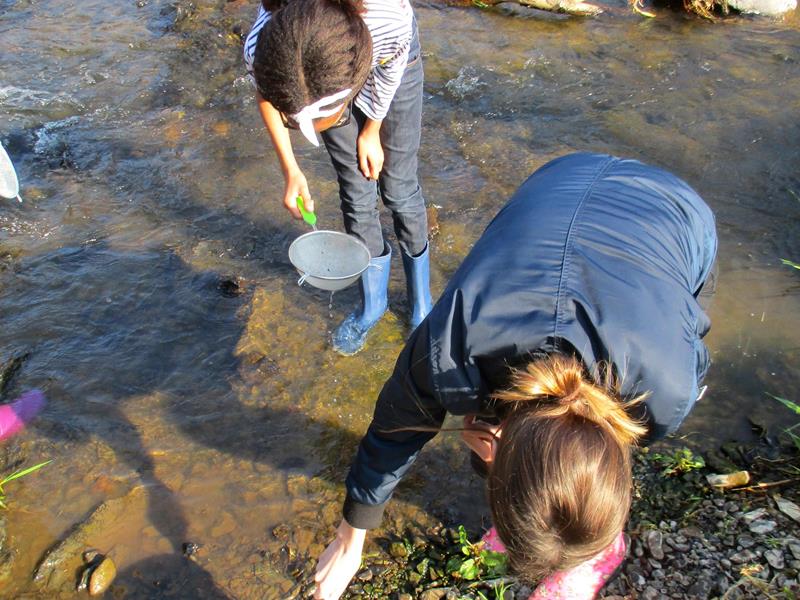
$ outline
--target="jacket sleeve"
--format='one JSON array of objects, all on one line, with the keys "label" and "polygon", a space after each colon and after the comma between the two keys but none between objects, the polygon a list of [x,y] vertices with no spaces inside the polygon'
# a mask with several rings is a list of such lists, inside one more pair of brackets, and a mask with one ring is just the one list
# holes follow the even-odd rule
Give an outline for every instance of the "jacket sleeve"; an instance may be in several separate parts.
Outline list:
[{"label": "jacket sleeve", "polygon": [[392,375],[385,384],[378,398],[372,422],[360,444],[346,481],[347,494],[344,504],[344,518],[351,526],[362,529],[370,529],[380,526],[385,506],[396,486],[414,462],[421,448],[436,435],[447,413],[434,397],[428,346],[428,329],[426,320],[414,332],[399,357]]}]

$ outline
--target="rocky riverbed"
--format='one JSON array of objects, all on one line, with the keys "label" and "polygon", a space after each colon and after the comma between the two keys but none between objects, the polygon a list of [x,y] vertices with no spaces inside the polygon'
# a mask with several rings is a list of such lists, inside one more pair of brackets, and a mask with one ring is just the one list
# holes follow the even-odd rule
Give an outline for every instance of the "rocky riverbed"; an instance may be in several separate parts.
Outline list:
[{"label": "rocky riverbed", "polygon": [[[697,598],[705,599],[796,598],[800,591],[800,509],[796,483],[799,462],[796,449],[776,447],[774,438],[763,438],[758,444],[730,445],[702,457],[685,448],[645,449],[637,452],[635,464],[635,497],[628,526],[628,556],[617,576],[608,583],[599,597],[616,599]],[[416,521],[407,518],[401,530],[398,522],[377,533],[369,547],[364,567],[356,576],[345,598],[446,599],[526,599],[533,586],[495,569],[496,564],[481,558],[480,546],[464,539],[479,540],[481,531],[466,532],[454,523],[431,522],[421,513]],[[289,597],[304,597],[310,590],[315,557],[327,539],[322,532],[314,537],[300,522],[279,527],[273,533],[277,548],[264,556],[265,564],[281,567],[296,583],[284,591]],[[751,481],[734,489],[714,488],[709,483],[710,475],[747,469]],[[472,558],[478,566],[471,572],[462,565]]]}]

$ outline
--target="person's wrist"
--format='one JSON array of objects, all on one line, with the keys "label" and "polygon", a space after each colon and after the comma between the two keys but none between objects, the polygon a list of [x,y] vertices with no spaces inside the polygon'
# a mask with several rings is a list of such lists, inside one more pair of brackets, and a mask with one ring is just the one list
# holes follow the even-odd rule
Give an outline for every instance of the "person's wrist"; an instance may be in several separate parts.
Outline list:
[{"label": "person's wrist", "polygon": [[297,177],[302,174],[302,172],[297,164],[291,165],[284,165],[283,170],[284,177],[286,181],[288,181]]},{"label": "person's wrist", "polygon": [[351,548],[360,550],[364,542],[367,530],[353,527],[347,521],[343,519],[337,531],[337,536],[344,545],[349,549]]}]

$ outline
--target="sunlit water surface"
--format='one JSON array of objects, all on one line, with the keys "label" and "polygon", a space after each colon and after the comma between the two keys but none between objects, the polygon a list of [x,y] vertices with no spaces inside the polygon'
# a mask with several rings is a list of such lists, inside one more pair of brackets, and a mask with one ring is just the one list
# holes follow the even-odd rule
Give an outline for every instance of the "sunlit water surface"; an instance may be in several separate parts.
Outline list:
[{"label": "sunlit water surface", "polygon": [[[328,334],[358,299],[354,287],[333,297],[299,286],[286,254],[289,243],[306,229],[281,208],[282,177],[254,108],[251,87],[242,75],[237,24],[247,31],[257,2],[200,0],[192,13],[166,2],[1,0],[0,5],[0,136],[18,166],[24,202],[0,205],[0,360],[28,355],[5,399],[31,387],[44,388],[51,402],[30,429],[4,444],[6,470],[47,459],[55,461],[37,474],[8,485],[7,546],[14,549],[12,568],[0,585],[5,597],[51,598],[29,582],[41,554],[99,503],[144,485],[144,502],[132,501],[124,521],[87,541],[114,556],[119,571],[117,597],[278,598],[288,595],[293,583],[267,559],[279,544],[269,532],[285,522],[298,545],[315,557],[337,521],[346,467],[405,336],[405,293],[399,261],[391,273],[391,310],[358,356],[342,358],[329,349]],[[781,264],[781,257],[800,261],[800,19],[741,18],[714,24],[664,11],[655,20],[634,16],[620,2],[599,18],[582,19],[516,10],[490,12],[417,3],[426,72],[421,178],[438,223],[432,241],[434,291],[438,293],[493,214],[527,175],[552,157],[580,149],[635,157],[672,170],[693,185],[716,211],[720,240],[720,284],[711,313],[715,325],[708,340],[715,363],[709,376],[709,392],[681,430],[684,441],[702,447],[751,435],[748,417],[781,427],[793,420],[767,393],[798,399],[800,343],[800,272]],[[443,518],[477,527],[485,517],[482,488],[451,433],[432,443],[394,501],[386,524]],[[317,201],[319,227],[341,229],[336,183],[326,152],[297,142],[298,154]],[[180,558],[186,541],[203,546],[196,563]]]}]

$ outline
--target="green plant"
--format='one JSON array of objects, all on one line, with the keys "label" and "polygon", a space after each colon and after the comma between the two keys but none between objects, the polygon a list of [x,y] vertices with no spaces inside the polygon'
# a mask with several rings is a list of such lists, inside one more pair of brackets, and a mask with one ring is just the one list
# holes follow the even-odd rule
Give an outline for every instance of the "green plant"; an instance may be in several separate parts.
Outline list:
[{"label": "green plant", "polygon": [[3,486],[12,481],[34,472],[51,462],[53,460],[48,460],[28,468],[18,470],[7,476],[0,481],[0,508],[7,509],[6,500],[6,495]]},{"label": "green plant", "polygon": [[[500,582],[492,585],[492,592],[495,600],[505,600],[505,595],[509,587],[506,582]],[[477,595],[480,600],[490,600],[482,591],[477,591]]]},{"label": "green plant", "polygon": [[668,476],[676,475],[688,472],[705,467],[705,461],[701,456],[693,454],[691,450],[687,448],[676,449],[672,454],[663,454],[655,453],[651,455],[653,460],[663,465],[662,474]]},{"label": "green plant", "polygon": [[[774,394],[767,393],[767,395],[778,401],[798,415],[800,415],[800,405],[787,399],[773,395]],[[783,430],[788,435],[798,450],[800,450],[800,437],[792,431],[800,426],[800,421],[794,425]]]},{"label": "green plant", "polygon": [[507,569],[507,558],[505,554],[484,549],[482,542],[473,543],[469,541],[465,528],[461,524],[458,528],[459,540],[462,555],[467,558],[456,556],[449,559],[446,566],[447,571],[455,577],[471,581],[481,579],[485,577],[496,577],[504,575]]}]

